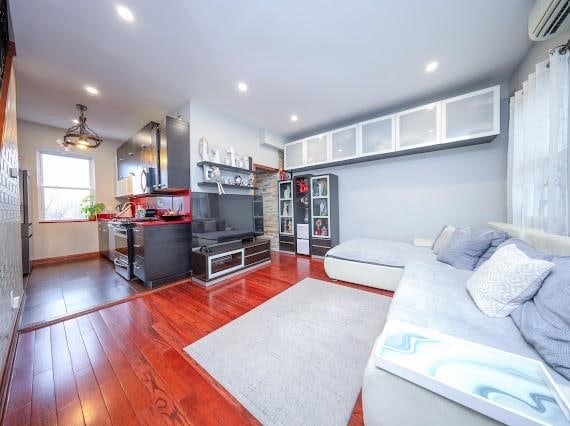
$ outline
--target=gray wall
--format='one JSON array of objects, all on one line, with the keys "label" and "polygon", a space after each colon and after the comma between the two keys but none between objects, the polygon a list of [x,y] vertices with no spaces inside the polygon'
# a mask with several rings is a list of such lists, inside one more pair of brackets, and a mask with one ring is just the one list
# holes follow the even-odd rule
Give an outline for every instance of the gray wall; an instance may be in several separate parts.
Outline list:
[{"label": "gray wall", "polygon": [[[502,98],[501,133],[492,143],[468,147],[449,149],[436,152],[411,155],[313,171],[313,175],[328,172],[339,175],[340,223],[340,241],[355,237],[383,238],[410,241],[415,237],[433,238],[444,224],[452,224],[460,226],[477,225],[489,220],[506,221],[506,171],[508,120],[507,83],[501,85]],[[401,108],[410,107],[490,86],[497,83],[485,83],[427,99],[423,99]]]},{"label": "gray wall", "polygon": [[511,93],[522,88],[522,82],[527,80],[529,74],[535,71],[535,64],[548,59],[550,49],[556,46],[566,43],[570,37],[570,32],[564,32],[548,40],[533,43],[528,52],[517,67],[509,82],[509,93]]}]

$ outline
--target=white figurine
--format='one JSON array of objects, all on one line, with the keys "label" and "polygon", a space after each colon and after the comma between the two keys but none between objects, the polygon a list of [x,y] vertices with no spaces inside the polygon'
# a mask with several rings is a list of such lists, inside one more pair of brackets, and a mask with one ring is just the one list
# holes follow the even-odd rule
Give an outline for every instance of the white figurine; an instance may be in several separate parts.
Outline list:
[{"label": "white figurine", "polygon": [[235,154],[234,147],[232,146],[228,146],[227,148],[226,146],[226,151],[229,155],[230,159],[230,165],[233,167],[237,167],[236,155]]},{"label": "white figurine", "polygon": [[215,147],[211,149],[212,159],[211,161],[215,163],[220,164],[221,162],[220,149],[217,147]]},{"label": "white figurine", "polygon": [[199,141],[199,152],[201,157],[203,161],[209,161],[208,148],[208,140],[204,137],[202,137]]}]

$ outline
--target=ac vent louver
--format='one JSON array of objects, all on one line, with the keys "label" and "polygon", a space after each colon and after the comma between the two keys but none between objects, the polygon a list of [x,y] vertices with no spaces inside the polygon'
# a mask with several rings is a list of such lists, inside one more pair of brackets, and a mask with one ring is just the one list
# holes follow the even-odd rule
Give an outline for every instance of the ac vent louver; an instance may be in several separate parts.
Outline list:
[{"label": "ac vent louver", "polygon": [[570,23],[567,19],[570,12],[570,0],[538,0],[533,9],[529,17],[528,27],[529,29],[529,35],[532,40],[544,40],[549,38],[559,32],[570,28]]}]

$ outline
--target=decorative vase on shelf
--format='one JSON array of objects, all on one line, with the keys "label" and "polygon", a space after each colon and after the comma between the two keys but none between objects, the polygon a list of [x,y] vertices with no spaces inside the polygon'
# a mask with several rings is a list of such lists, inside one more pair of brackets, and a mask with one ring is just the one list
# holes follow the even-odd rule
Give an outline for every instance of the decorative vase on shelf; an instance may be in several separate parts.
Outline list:
[{"label": "decorative vase on shelf", "polygon": [[237,163],[236,158],[235,151],[233,146],[228,146],[227,148],[226,146],[226,151],[229,157],[230,163],[229,165],[233,167],[237,167]]},{"label": "decorative vase on shelf", "polygon": [[202,137],[199,141],[199,152],[201,157],[203,161],[209,161],[208,148],[208,140],[204,137]]}]

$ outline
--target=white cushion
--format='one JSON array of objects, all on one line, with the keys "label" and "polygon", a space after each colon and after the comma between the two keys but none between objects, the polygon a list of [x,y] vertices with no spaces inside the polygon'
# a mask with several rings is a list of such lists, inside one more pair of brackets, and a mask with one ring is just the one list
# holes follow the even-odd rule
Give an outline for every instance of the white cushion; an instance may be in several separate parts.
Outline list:
[{"label": "white cushion", "polygon": [[456,228],[450,225],[448,225],[443,227],[439,234],[436,238],[432,246],[432,250],[434,254],[439,255],[443,249],[449,242],[452,236],[456,229]]},{"label": "white cushion", "polygon": [[544,279],[553,267],[553,263],[548,261],[530,258],[512,243],[498,249],[487,262],[483,263],[467,281],[467,290],[480,310],[487,315],[493,317],[506,317],[515,309],[533,297],[540,287]]}]

